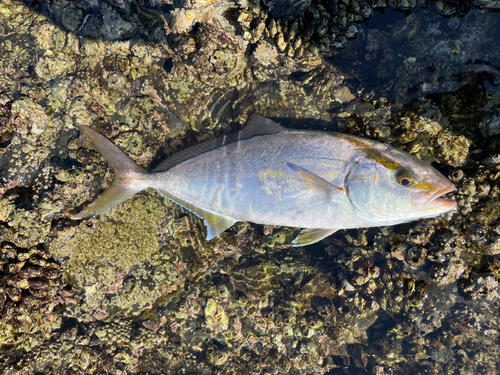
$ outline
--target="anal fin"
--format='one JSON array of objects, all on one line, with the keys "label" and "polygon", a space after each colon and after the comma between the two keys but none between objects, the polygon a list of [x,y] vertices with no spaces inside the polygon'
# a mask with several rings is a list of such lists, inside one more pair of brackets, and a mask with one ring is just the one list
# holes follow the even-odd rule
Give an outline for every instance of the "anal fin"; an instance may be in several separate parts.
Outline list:
[{"label": "anal fin", "polygon": [[336,232],[336,229],[303,229],[300,233],[292,242],[294,247],[303,246],[313,244],[319,241]]},{"label": "anal fin", "polygon": [[195,205],[177,197],[167,191],[163,190],[157,189],[158,192],[175,203],[181,206],[195,214],[204,220],[207,227],[207,240],[210,240],[226,230],[232,226],[236,221],[232,218],[211,212],[201,208]]},{"label": "anal fin", "polygon": [[236,222],[232,219],[227,217],[209,213],[203,216],[205,223],[207,226],[207,240],[211,240],[213,238],[217,236],[232,226]]}]

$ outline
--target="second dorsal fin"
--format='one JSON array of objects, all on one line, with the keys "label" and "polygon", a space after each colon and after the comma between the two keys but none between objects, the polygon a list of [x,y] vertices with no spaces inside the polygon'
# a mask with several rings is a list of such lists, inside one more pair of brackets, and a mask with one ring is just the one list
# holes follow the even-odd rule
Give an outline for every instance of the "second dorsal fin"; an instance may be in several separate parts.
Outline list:
[{"label": "second dorsal fin", "polygon": [[157,166],[153,171],[154,173],[166,171],[178,164],[184,161],[211,150],[215,149],[224,145],[251,138],[255,136],[272,134],[280,132],[287,129],[277,123],[258,114],[252,114],[243,129],[239,132],[220,137],[207,141],[186,149],[169,157]]}]

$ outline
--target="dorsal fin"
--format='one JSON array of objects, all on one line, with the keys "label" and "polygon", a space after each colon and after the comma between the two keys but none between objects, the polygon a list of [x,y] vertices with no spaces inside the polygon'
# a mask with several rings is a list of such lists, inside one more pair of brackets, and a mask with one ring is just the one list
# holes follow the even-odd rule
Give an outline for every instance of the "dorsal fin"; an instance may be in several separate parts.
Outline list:
[{"label": "dorsal fin", "polygon": [[252,114],[243,129],[239,132],[216,138],[191,147],[175,154],[165,160],[156,167],[152,172],[162,172],[168,170],[174,166],[203,153],[215,149],[224,145],[251,138],[255,136],[272,134],[280,132],[287,129],[277,123],[258,114]]},{"label": "dorsal fin", "polygon": [[275,122],[258,114],[254,113],[250,117],[245,126],[239,133],[241,134],[241,139],[245,139],[250,138],[254,136],[261,135],[265,135],[277,133],[288,129]]}]

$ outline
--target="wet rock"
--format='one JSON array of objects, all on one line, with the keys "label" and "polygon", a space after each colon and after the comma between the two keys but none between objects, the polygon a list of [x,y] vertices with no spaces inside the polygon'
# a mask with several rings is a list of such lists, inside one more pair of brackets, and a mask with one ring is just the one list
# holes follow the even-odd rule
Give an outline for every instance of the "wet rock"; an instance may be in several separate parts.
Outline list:
[{"label": "wet rock", "polygon": [[[472,11],[464,18],[444,18],[414,9],[425,4],[417,1],[316,3],[240,2],[237,7],[227,3],[206,1],[175,4],[121,1],[83,2],[60,0],[24,6],[14,1],[1,3],[0,31],[0,152],[0,233],[2,240],[0,287],[2,356],[1,371],[15,373],[58,371],[98,372],[105,368],[112,372],[199,373],[231,373],[270,372],[278,374],[375,371],[385,373],[428,372],[495,373],[498,360],[497,320],[499,208],[498,140],[494,139],[497,113],[495,16]],[[288,248],[296,229],[239,223],[213,241],[206,242],[203,222],[153,192],[143,192],[110,212],[88,221],[74,222],[66,218],[106,188],[114,177],[106,164],[76,128],[87,124],[105,135],[143,166],[154,168],[162,159],[186,147],[230,132],[253,112],[281,119],[288,127],[338,130],[391,143],[433,163],[456,184],[457,211],[448,215],[390,228],[341,231],[312,248]],[[412,10],[411,14],[375,27],[362,25],[378,6]],[[455,14],[460,4],[444,1],[435,5],[445,13]],[[482,55],[487,50],[489,62],[464,64]],[[358,68],[384,83],[374,86]],[[476,6],[493,9],[491,1]],[[322,57],[337,55],[333,64]]]}]

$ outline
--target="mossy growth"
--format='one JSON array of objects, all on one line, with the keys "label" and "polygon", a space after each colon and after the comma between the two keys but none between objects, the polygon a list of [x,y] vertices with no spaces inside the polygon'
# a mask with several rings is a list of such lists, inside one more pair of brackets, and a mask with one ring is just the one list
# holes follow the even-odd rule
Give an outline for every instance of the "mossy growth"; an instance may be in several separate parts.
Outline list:
[{"label": "mossy growth", "polygon": [[[86,298],[86,307],[81,308],[92,314],[103,302],[106,297],[111,310],[121,309],[139,309],[152,302],[148,298],[156,298],[149,295],[148,291],[138,285],[143,277],[141,269],[151,267],[150,261],[159,250],[160,221],[165,214],[166,207],[159,196],[144,194],[139,194],[98,218],[90,219],[78,226],[71,238],[61,236],[52,241],[48,247],[50,254],[64,263],[68,278],[76,291],[84,293]],[[128,290],[130,299],[118,295],[117,290]],[[129,275],[133,269],[134,277]],[[141,301],[144,297],[148,301]],[[114,311],[107,311],[105,315],[109,313]],[[129,279],[123,279],[128,275]]]}]

